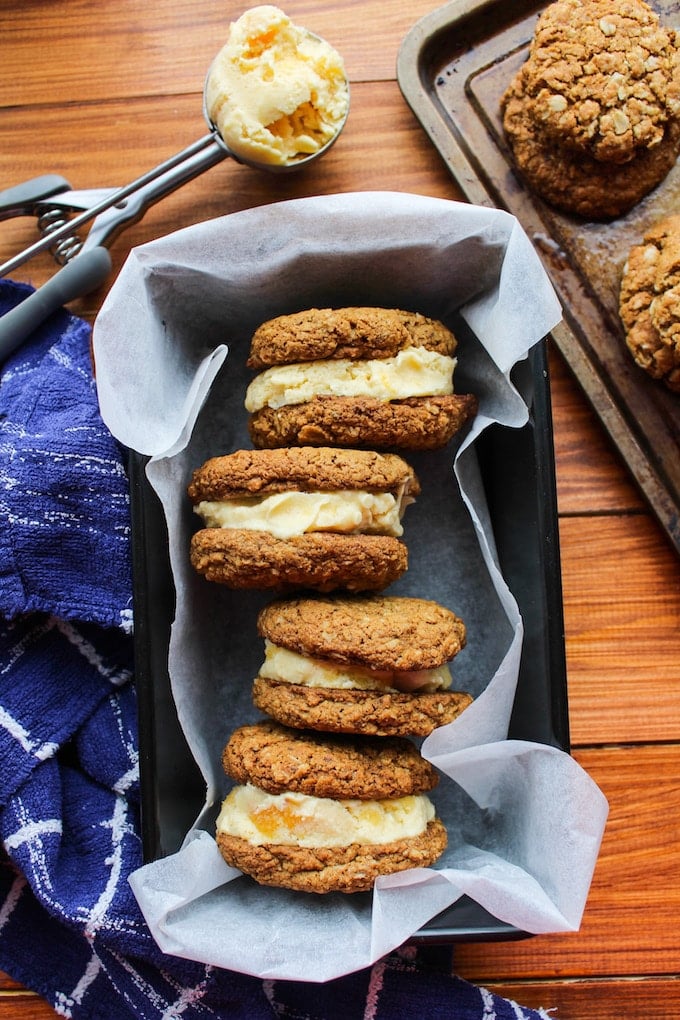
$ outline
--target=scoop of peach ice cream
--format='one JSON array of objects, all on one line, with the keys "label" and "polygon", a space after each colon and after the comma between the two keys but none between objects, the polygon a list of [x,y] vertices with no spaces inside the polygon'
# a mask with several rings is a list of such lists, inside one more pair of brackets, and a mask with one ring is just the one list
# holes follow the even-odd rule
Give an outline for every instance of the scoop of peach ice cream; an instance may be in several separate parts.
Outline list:
[{"label": "scoop of peach ice cream", "polygon": [[320,150],[333,140],[343,125],[349,106],[349,89],[342,58],[327,42],[293,23],[285,13],[275,6],[261,5],[248,10],[230,26],[228,39],[211,66],[206,85],[206,112],[232,154],[238,159],[265,165],[289,165]]}]

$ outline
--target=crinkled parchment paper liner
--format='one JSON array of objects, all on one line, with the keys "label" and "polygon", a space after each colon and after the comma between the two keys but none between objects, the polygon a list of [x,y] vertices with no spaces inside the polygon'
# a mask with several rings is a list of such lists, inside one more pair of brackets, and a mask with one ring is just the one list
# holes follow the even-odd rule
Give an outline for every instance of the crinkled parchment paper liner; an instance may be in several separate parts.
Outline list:
[{"label": "crinkled parchment paper liner", "polygon": [[[514,429],[527,422],[529,397],[510,382],[510,372],[561,318],[558,303],[530,242],[514,218],[503,212],[418,196],[380,192],[341,195],[282,203],[194,226],[132,251],[104,305],[93,330],[98,388],[104,421],[123,444],[152,457],[147,474],[165,509],[177,603],[169,650],[169,671],[180,723],[207,784],[205,806],[179,852],[137,870],[130,882],[157,942],[167,952],[263,977],[323,981],[364,967],[403,941],[465,893],[502,921],[532,933],[578,929],[608,810],[601,792],[569,755],[550,746],[506,740],[522,646],[522,619],[496,563],[493,537],[475,452],[475,439],[492,421]],[[372,895],[318,897],[259,887],[223,863],[211,833],[217,807],[228,786],[220,766],[220,751],[233,727],[256,718],[249,690],[263,655],[254,620],[266,594],[227,592],[195,575],[188,565],[188,542],[195,523],[184,492],[192,470],[207,457],[249,445],[242,399],[250,376],[244,366],[250,334],[263,319],[302,308],[347,305],[404,306],[447,321],[460,337],[455,388],[478,394],[481,412],[465,438],[445,451],[411,457],[424,491],[404,519],[410,570],[390,591],[438,599],[464,617],[469,641],[454,663],[454,682],[474,693],[475,701],[458,720],[427,737],[422,750],[444,774],[433,798],[449,833],[449,847],[435,868],[409,871],[380,879]]]}]

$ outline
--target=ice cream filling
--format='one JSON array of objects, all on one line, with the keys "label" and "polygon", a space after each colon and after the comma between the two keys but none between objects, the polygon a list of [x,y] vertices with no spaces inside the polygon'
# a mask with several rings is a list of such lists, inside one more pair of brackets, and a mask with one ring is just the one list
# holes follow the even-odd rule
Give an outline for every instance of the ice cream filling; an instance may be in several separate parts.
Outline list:
[{"label": "ice cream filling", "polygon": [[420,396],[446,395],[453,393],[453,374],[457,359],[420,347],[410,347],[389,358],[362,360],[341,359],[299,363],[268,368],[254,378],[246,391],[245,405],[247,412],[254,413],[265,407],[275,408],[307,402],[316,396],[371,397],[387,401]]},{"label": "ice cream filling", "polygon": [[432,693],[450,688],[453,679],[447,663],[432,669],[414,671],[374,670],[359,666],[341,665],[330,661],[305,656],[265,639],[265,659],[259,671],[259,677],[299,685],[322,688],[369,690],[393,692],[413,692]]},{"label": "ice cream filling", "polygon": [[434,807],[426,795],[410,795],[395,799],[371,800],[322,798],[293,792],[273,795],[249,784],[235,787],[224,800],[217,821],[217,832],[239,837],[255,845],[270,844],[289,845],[311,848],[347,846],[353,844],[381,844],[415,837],[423,833],[435,815]]},{"label": "ice cream filling", "polygon": [[231,25],[227,41],[214,60],[206,84],[206,110],[232,154],[245,160],[270,165],[286,165],[321,149],[333,139],[342,126],[348,110],[349,92],[342,58],[328,43],[293,23],[278,7],[261,4],[247,11]]},{"label": "ice cream filling", "polygon": [[202,501],[196,505],[195,511],[203,520],[206,527],[243,529],[265,531],[282,540],[312,532],[334,532],[346,534],[379,534],[400,537],[403,533],[401,518],[406,505],[413,500],[402,493],[372,493],[365,491],[344,490],[335,492],[310,492],[290,491],[267,494],[263,496],[221,501]]}]

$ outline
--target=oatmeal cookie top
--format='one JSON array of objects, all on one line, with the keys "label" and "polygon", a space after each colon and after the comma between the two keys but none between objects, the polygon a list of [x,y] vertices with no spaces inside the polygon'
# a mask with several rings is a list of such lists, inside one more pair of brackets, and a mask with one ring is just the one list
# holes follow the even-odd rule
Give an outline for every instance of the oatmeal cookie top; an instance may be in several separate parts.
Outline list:
[{"label": "oatmeal cookie top", "polygon": [[254,370],[276,365],[331,359],[375,359],[393,357],[398,351],[411,347],[422,347],[449,356],[453,354],[457,345],[456,336],[442,323],[416,312],[376,307],[347,307],[338,309],[326,308],[314,308],[274,318],[263,323],[252,336],[248,366]]},{"label": "oatmeal cookie top", "polygon": [[275,601],[262,609],[257,619],[259,633],[274,643],[299,653],[340,663],[362,665],[374,669],[392,669],[409,671],[435,668],[452,659],[465,645],[466,635],[464,622],[447,608],[434,601],[410,597],[377,595],[342,598],[301,598]]},{"label": "oatmeal cookie top", "polygon": [[522,69],[522,86],[527,102],[526,112],[543,135],[556,144],[579,150],[602,162],[627,163],[641,150],[654,147],[663,140],[668,122],[680,114],[680,59],[675,32],[660,25],[658,15],[642,0],[556,0],[539,17],[527,62]]},{"label": "oatmeal cookie top", "polygon": [[396,798],[432,790],[438,784],[438,775],[434,767],[421,756],[415,744],[404,738],[345,736],[291,729],[270,720],[240,727],[231,735],[223,754],[223,766],[230,777],[240,783],[250,783],[270,793],[277,794],[288,791],[320,797],[370,799]]},{"label": "oatmeal cookie top", "polygon": [[673,391],[680,393],[680,215],[673,215],[662,220],[650,227],[641,244],[632,247],[622,274],[620,294],[620,316],[626,332],[626,343],[637,364],[653,378],[660,380]]},{"label": "oatmeal cookie top", "polygon": [[205,500],[223,500],[257,496],[261,494],[285,491],[336,491],[340,490],[397,491],[405,485],[410,496],[418,495],[421,487],[413,470],[399,455],[368,450],[351,450],[328,447],[294,447],[268,450],[239,450],[231,454],[211,458],[195,471],[188,489],[189,498],[195,503]]}]

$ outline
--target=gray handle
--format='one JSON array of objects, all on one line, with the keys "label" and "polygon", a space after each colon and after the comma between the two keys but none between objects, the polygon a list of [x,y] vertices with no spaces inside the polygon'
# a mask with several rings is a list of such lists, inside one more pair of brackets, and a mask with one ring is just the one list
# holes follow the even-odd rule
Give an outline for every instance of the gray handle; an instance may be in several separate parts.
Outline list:
[{"label": "gray handle", "polygon": [[70,186],[66,179],[57,175],[50,174],[34,178],[0,192],[0,218],[4,219],[31,213],[38,202],[69,190]]},{"label": "gray handle", "polygon": [[51,313],[70,301],[95,289],[104,282],[111,270],[111,256],[106,248],[96,247],[78,255],[61,269],[44,285],[26,298],[23,302],[0,318],[0,363],[4,361]]}]

